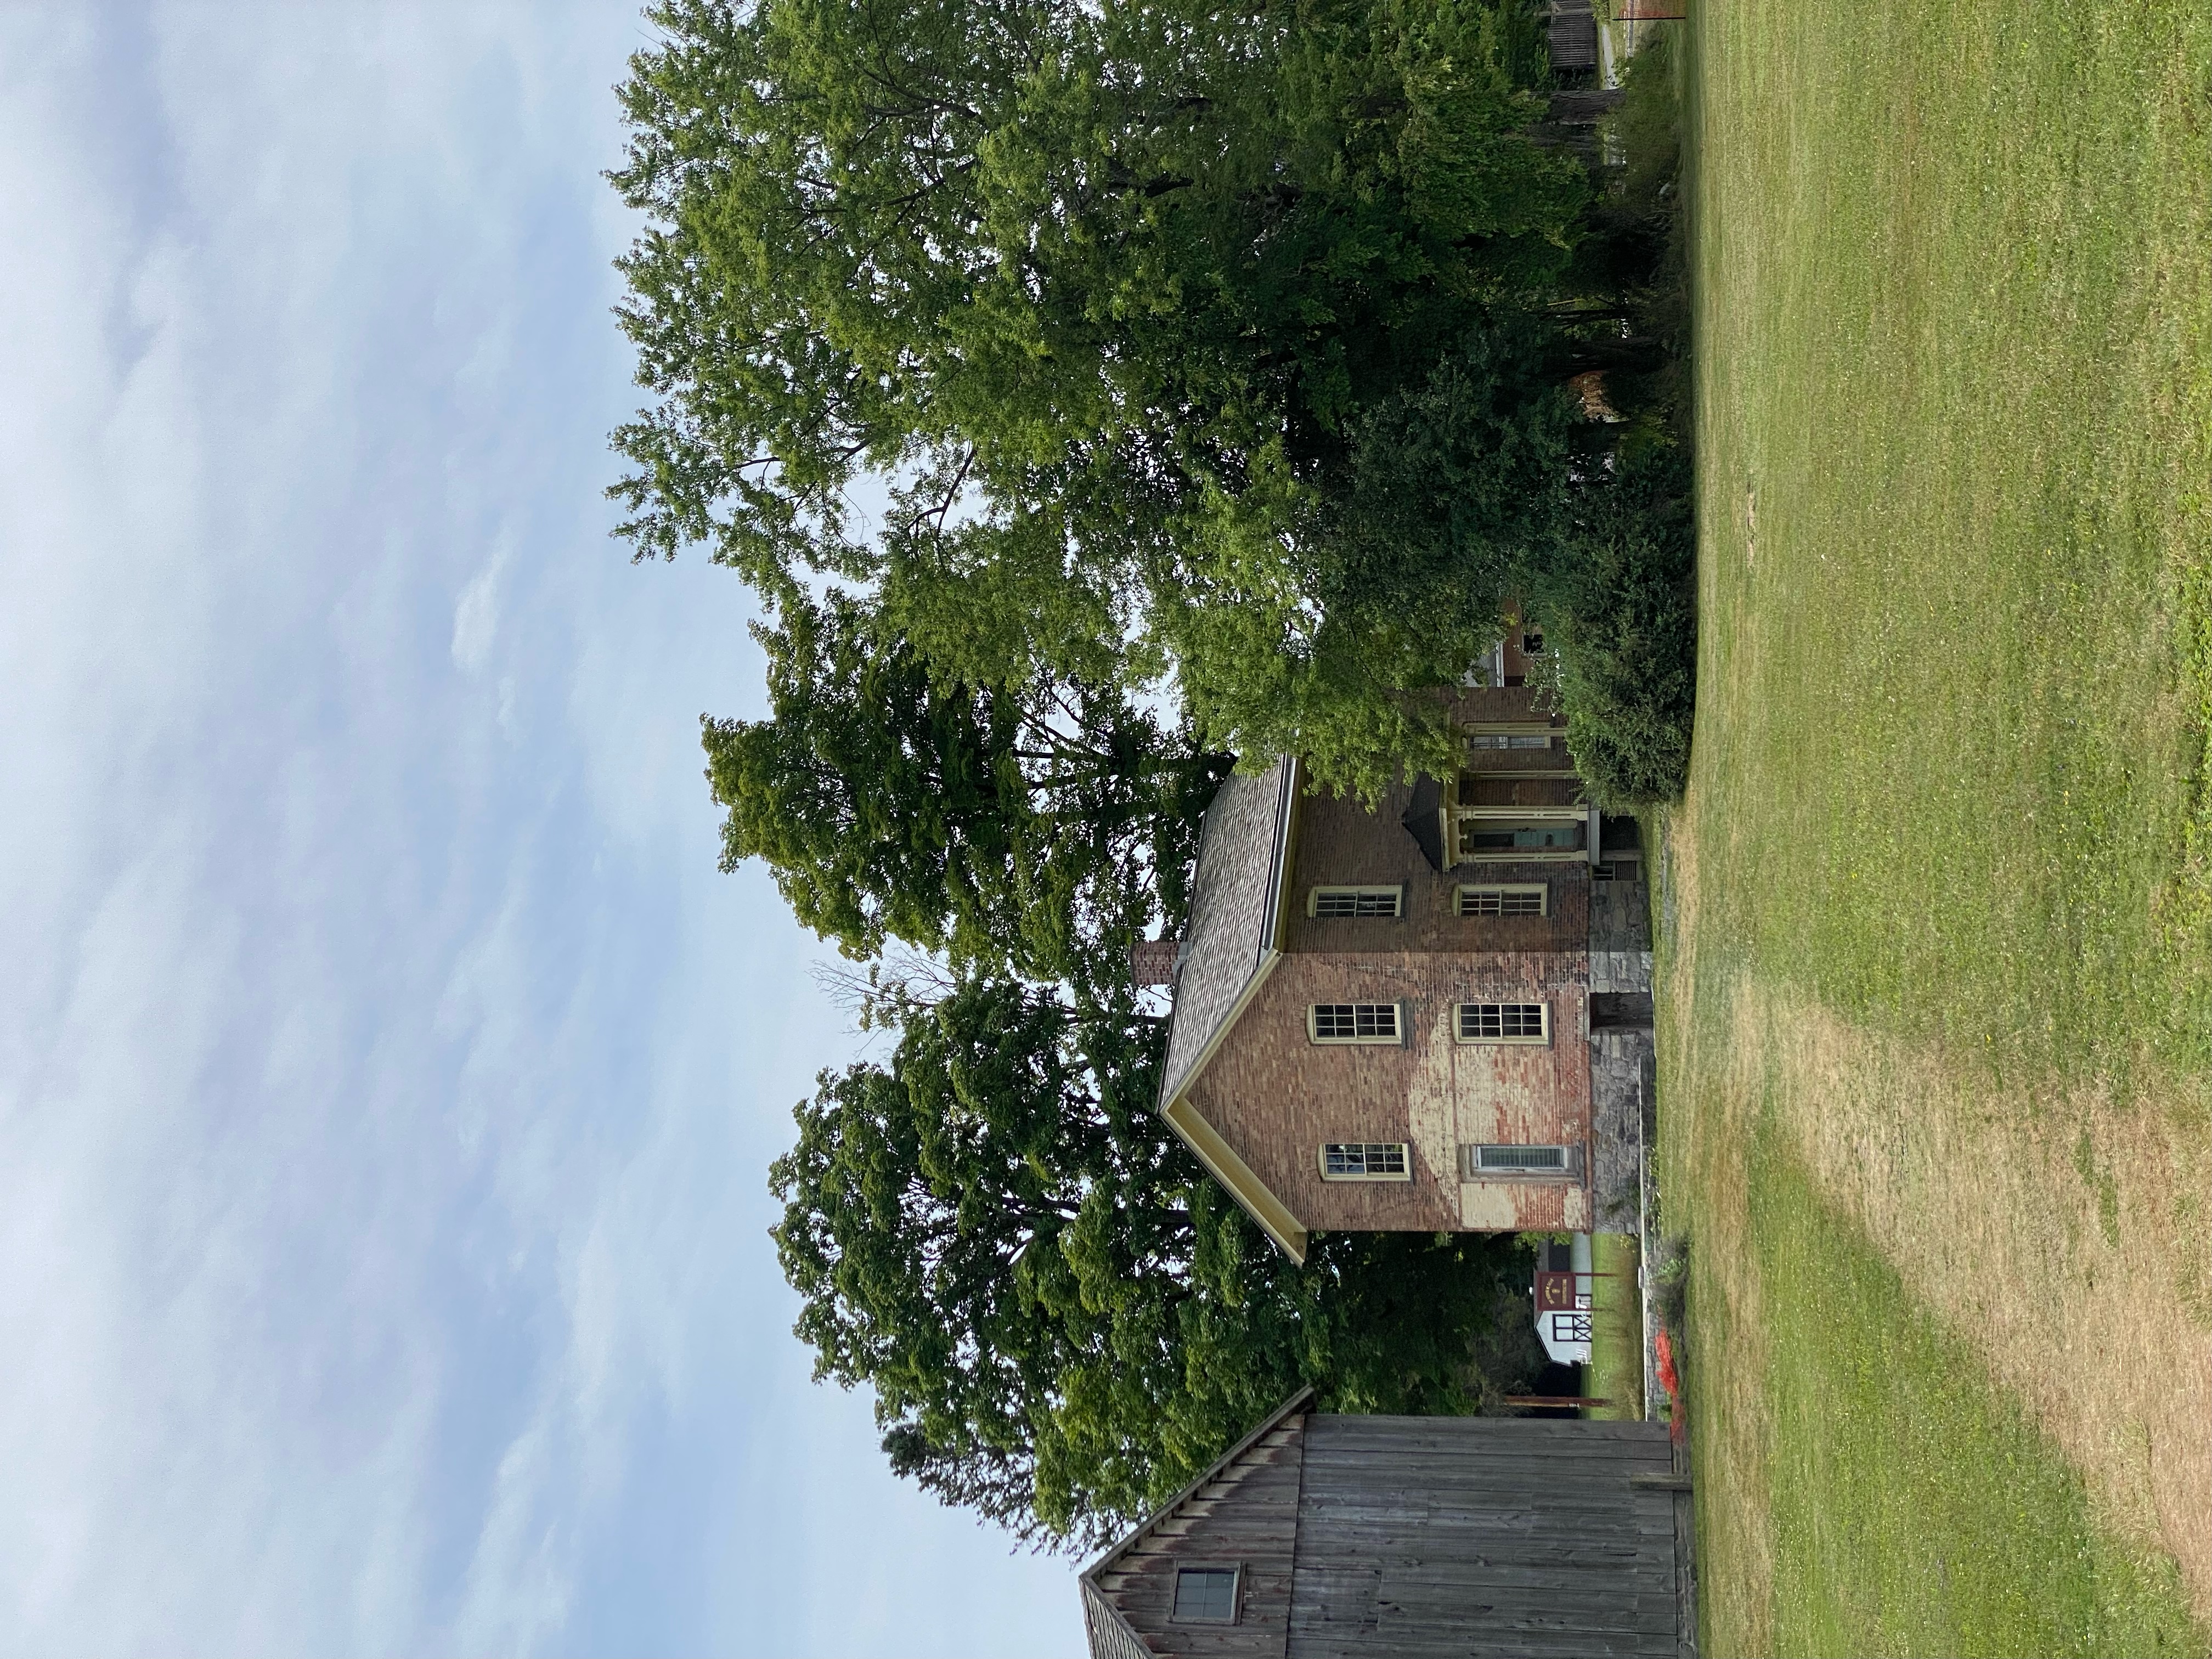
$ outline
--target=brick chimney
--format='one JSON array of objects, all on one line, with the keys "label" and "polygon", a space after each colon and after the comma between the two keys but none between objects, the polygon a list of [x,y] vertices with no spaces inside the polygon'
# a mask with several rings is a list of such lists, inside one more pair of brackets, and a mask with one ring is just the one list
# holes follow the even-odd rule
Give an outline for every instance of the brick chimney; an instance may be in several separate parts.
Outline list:
[{"label": "brick chimney", "polygon": [[1172,985],[1175,981],[1175,969],[1181,946],[1180,939],[1164,938],[1158,939],[1140,940],[1133,945],[1130,954],[1133,983],[1139,988]]}]

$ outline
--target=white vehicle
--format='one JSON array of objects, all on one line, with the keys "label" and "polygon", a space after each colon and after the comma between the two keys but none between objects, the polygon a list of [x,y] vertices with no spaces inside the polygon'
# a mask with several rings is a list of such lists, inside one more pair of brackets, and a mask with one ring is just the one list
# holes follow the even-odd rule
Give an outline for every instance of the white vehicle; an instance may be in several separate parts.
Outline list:
[{"label": "white vehicle", "polygon": [[1536,1329],[1549,1358],[1555,1363],[1584,1364],[1590,1363],[1594,1263],[1590,1235],[1576,1232],[1568,1244],[1549,1243],[1540,1253],[1539,1266],[1532,1288]]}]

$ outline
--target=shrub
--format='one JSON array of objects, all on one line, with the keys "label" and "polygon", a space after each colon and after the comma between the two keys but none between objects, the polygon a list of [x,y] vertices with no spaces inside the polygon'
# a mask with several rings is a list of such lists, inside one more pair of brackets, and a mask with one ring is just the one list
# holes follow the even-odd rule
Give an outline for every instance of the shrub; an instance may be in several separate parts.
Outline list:
[{"label": "shrub", "polygon": [[1568,719],[1567,745],[1599,805],[1614,811],[1679,798],[1686,777],[1694,712],[1696,625],[1693,518],[1689,459],[1662,436],[1640,434],[1573,485],[1564,505],[1560,531],[1547,567],[1530,574],[1529,605],[1555,653],[1549,683]]}]

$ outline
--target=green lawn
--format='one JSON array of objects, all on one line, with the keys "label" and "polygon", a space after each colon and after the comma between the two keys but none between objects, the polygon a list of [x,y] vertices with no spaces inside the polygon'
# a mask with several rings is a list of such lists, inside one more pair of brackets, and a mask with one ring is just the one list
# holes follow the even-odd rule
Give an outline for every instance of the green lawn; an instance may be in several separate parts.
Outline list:
[{"label": "green lawn", "polygon": [[1769,1514],[1774,1565],[1769,1652],[1814,1654],[2184,1655],[2204,1652],[2204,1632],[2188,1618],[2172,1565],[2125,1547],[2095,1523],[2084,1486],[2000,1392],[1978,1383],[1976,1358],[1914,1302],[1887,1261],[1832,1217],[1800,1168],[1764,1145],[1752,1155],[1753,1225],[1763,1277],[1791,1292],[1770,1319],[1760,1407],[1773,1425]]},{"label": "green lawn", "polygon": [[[1682,62],[1687,118],[1700,530],[1700,704],[1689,797],[1665,826],[1661,945],[1662,1167],[1669,1225],[1691,1233],[1690,1385],[1711,1652],[2203,1652],[2212,1570],[2200,1495],[2212,1482],[2206,1191],[2212,1176],[2212,816],[2206,796],[2212,649],[2212,21],[2183,4],[2032,6],[1970,3],[1938,7],[1700,7]],[[2096,1340],[2081,1334],[2110,1296],[2132,1296]]]}]

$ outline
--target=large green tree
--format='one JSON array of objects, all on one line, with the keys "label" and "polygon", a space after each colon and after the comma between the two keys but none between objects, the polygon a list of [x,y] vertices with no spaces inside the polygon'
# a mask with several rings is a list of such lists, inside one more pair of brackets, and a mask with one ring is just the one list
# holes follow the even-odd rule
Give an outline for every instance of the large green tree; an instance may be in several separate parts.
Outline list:
[{"label": "large green tree", "polygon": [[725,816],[723,867],[762,857],[799,920],[856,959],[877,956],[891,939],[944,957],[954,967],[1085,985],[1127,978],[1128,946],[1158,923],[1180,925],[1200,815],[1229,765],[1131,701],[1121,687],[1042,672],[1021,684],[963,683],[932,672],[912,646],[848,593],[788,601],[778,625],[756,629],[768,653],[769,720],[706,720],[708,776]]},{"label": "large green tree", "polygon": [[[1260,756],[1297,731],[1322,775],[1371,784],[1437,731],[1407,691],[1437,682],[1468,632],[1495,626],[1486,571],[1470,568],[1432,631],[1407,623],[1437,585],[1337,580],[1328,505],[1355,460],[1363,416],[1455,359],[1464,373],[1510,362],[1494,342],[1525,332],[1565,267],[1588,185],[1578,164],[1526,138],[1540,53],[1531,12],[1518,0],[1253,0],[1237,7],[1046,0],[670,0],[623,91],[631,143],[615,181],[647,225],[623,266],[631,290],[622,315],[656,404],[616,437],[632,469],[619,487],[641,555],[704,544],[781,609],[822,574],[857,586],[933,671],[973,684],[1018,684],[1051,672],[1097,682],[1103,653],[1126,684],[1176,678],[1210,746]],[[1483,393],[1504,424],[1556,418],[1546,390],[1510,373]],[[1274,692],[1251,692],[1256,656],[1273,665]],[[854,505],[864,478],[880,492],[865,516]],[[1520,484],[1504,450],[1498,489]]]},{"label": "large green tree", "polygon": [[1152,1113],[1160,1032],[1126,994],[1110,1006],[1079,1006],[1034,985],[966,978],[933,1001],[905,1000],[891,1011],[900,1038],[887,1063],[828,1073],[797,1114],[800,1139],[770,1175],[786,1212],[775,1231],[786,1273],[805,1303],[796,1330],[817,1352],[817,1376],[872,1388],[893,1467],[947,1501],[973,1506],[1025,1536],[1074,1547],[1094,1544],[1171,1494],[1297,1385],[1312,1382],[1339,1410],[1419,1412],[1468,1410],[1480,1385],[1468,1360],[1475,1333],[1496,1316],[1503,1269],[1525,1267],[1511,1240],[1468,1235],[1319,1235],[1303,1268],[1279,1257]]}]

